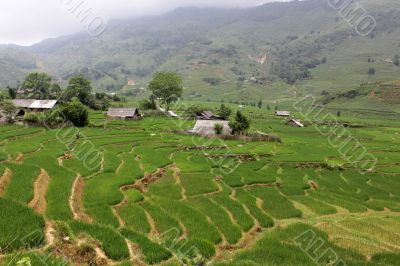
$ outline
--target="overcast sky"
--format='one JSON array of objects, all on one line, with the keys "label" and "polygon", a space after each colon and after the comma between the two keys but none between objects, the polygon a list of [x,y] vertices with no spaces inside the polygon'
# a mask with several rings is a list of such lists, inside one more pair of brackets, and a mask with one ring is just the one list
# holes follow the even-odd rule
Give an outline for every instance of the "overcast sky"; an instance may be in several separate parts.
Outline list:
[{"label": "overcast sky", "polygon": [[272,0],[7,0],[9,1],[2,0],[0,6],[0,44],[10,43],[24,45],[29,45],[40,41],[46,38],[69,34],[85,30],[84,27],[75,17],[78,12],[67,11],[80,2],[84,2],[75,10],[83,10],[83,7],[92,9],[91,14],[97,14],[106,20],[113,18],[126,17],[136,17],[140,16],[158,14],[166,12],[182,6],[207,6],[230,7],[245,7],[258,5]]}]

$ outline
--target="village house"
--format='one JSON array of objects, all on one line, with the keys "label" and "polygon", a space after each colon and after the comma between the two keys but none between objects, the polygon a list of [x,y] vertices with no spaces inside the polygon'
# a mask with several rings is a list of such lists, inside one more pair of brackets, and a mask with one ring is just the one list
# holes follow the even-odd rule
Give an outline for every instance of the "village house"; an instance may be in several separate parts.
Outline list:
[{"label": "village house", "polygon": [[228,135],[232,134],[232,130],[229,125],[229,121],[217,120],[197,120],[195,125],[193,129],[189,131],[190,133],[199,135],[204,136],[213,136],[217,135],[215,128],[217,124],[222,126],[222,130],[221,135]]},{"label": "village house", "polygon": [[24,113],[33,112],[44,112],[51,109],[55,108],[57,104],[57,100],[45,100],[25,99],[13,99],[12,102],[17,109],[16,113],[16,117],[22,117],[26,114]]},{"label": "village house", "polygon": [[298,127],[302,128],[305,126],[298,120],[294,119],[290,119],[287,123],[286,121],[286,125],[290,125],[294,127]]},{"label": "village house", "polygon": [[290,116],[290,112],[288,111],[276,111],[275,114],[277,116],[285,117],[289,117]]},{"label": "village house", "polygon": [[217,120],[221,121],[225,120],[225,119],[221,117],[214,114],[213,112],[209,111],[203,111],[196,114],[196,120]]},{"label": "village house", "polygon": [[110,120],[138,120],[142,118],[142,116],[137,108],[109,108],[108,112],[107,113],[107,119]]}]

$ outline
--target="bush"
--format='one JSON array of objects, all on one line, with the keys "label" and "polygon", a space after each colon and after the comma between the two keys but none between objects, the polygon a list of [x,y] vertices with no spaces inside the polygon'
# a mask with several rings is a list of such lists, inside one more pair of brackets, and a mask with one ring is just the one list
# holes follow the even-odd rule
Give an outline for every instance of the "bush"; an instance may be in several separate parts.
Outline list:
[{"label": "bush", "polygon": [[369,68],[368,73],[368,75],[374,75],[376,72],[375,68]]},{"label": "bush", "polygon": [[219,124],[215,124],[214,128],[215,132],[217,135],[221,135],[223,131],[223,125]]},{"label": "bush", "polygon": [[66,119],[71,122],[74,126],[79,127],[84,127],[88,125],[89,123],[89,109],[78,100],[78,99],[74,98],[72,101],[64,105],[61,110],[65,118]]},{"label": "bush", "polygon": [[219,112],[218,110],[218,115],[225,119],[228,119],[231,114],[232,114],[232,110],[228,107],[223,104],[220,107]]},{"label": "bush", "polygon": [[234,134],[242,134],[246,132],[250,127],[250,123],[247,117],[243,115],[240,111],[238,111],[235,118],[235,121],[229,123],[230,128],[231,127],[233,135]]},{"label": "bush", "polygon": [[146,110],[155,110],[157,109],[154,100],[150,99],[145,99],[141,101],[140,104],[139,103],[141,109]]},{"label": "bush", "polygon": [[217,85],[222,81],[218,78],[207,77],[202,80],[204,81],[212,86],[216,86]]},{"label": "bush", "polygon": [[40,121],[40,119],[37,113],[25,113],[24,117],[24,121],[30,123],[39,123]]}]

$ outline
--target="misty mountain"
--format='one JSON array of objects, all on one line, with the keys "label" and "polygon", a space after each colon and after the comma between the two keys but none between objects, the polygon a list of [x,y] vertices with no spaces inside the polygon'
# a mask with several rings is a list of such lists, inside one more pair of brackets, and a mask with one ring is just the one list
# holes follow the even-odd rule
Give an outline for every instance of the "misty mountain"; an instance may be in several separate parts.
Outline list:
[{"label": "misty mountain", "polygon": [[[350,24],[324,0],[307,0],[281,3],[277,2],[247,9],[195,8],[181,8],[164,15],[124,20],[110,21],[106,32],[94,39],[84,32],[78,34],[45,40],[30,47],[22,47],[11,45],[0,45],[0,86],[17,86],[28,72],[37,71],[47,72],[64,85],[73,74],[82,73],[92,80],[97,90],[124,93],[128,95],[140,95],[155,71],[165,70],[179,72],[185,79],[185,97],[204,99],[234,99],[249,100],[263,98],[280,98],[307,93],[318,93],[323,90],[330,91],[372,80],[394,80],[399,72],[399,68],[389,61],[400,51],[400,4],[393,0],[374,1],[370,0],[359,1],[360,5],[377,21],[377,27],[367,37],[358,35],[354,26]],[[375,76],[367,75],[369,67],[377,70]]]}]

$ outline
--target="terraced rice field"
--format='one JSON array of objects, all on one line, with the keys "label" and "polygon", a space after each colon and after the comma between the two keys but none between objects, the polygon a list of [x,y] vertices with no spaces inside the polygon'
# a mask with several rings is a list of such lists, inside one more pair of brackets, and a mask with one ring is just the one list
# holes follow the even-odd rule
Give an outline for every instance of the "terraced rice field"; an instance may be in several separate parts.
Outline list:
[{"label": "terraced rice field", "polygon": [[[361,174],[353,165],[344,163],[339,167],[330,167],[328,162],[341,161],[339,152],[313,127],[298,129],[282,125],[282,121],[260,112],[253,121],[254,129],[276,134],[282,138],[283,143],[224,141],[224,146],[218,141],[172,133],[181,127],[168,118],[148,118],[139,122],[116,122],[103,127],[82,129],[79,139],[71,129],[51,130],[6,126],[0,126],[0,152],[2,176],[0,180],[0,228],[1,265],[15,265],[25,257],[29,257],[33,265],[73,265],[77,264],[130,265],[300,265],[400,265],[400,177],[397,169],[400,156],[400,129],[394,125],[350,130],[379,159],[375,172]],[[191,122],[184,127],[190,128]]]}]

